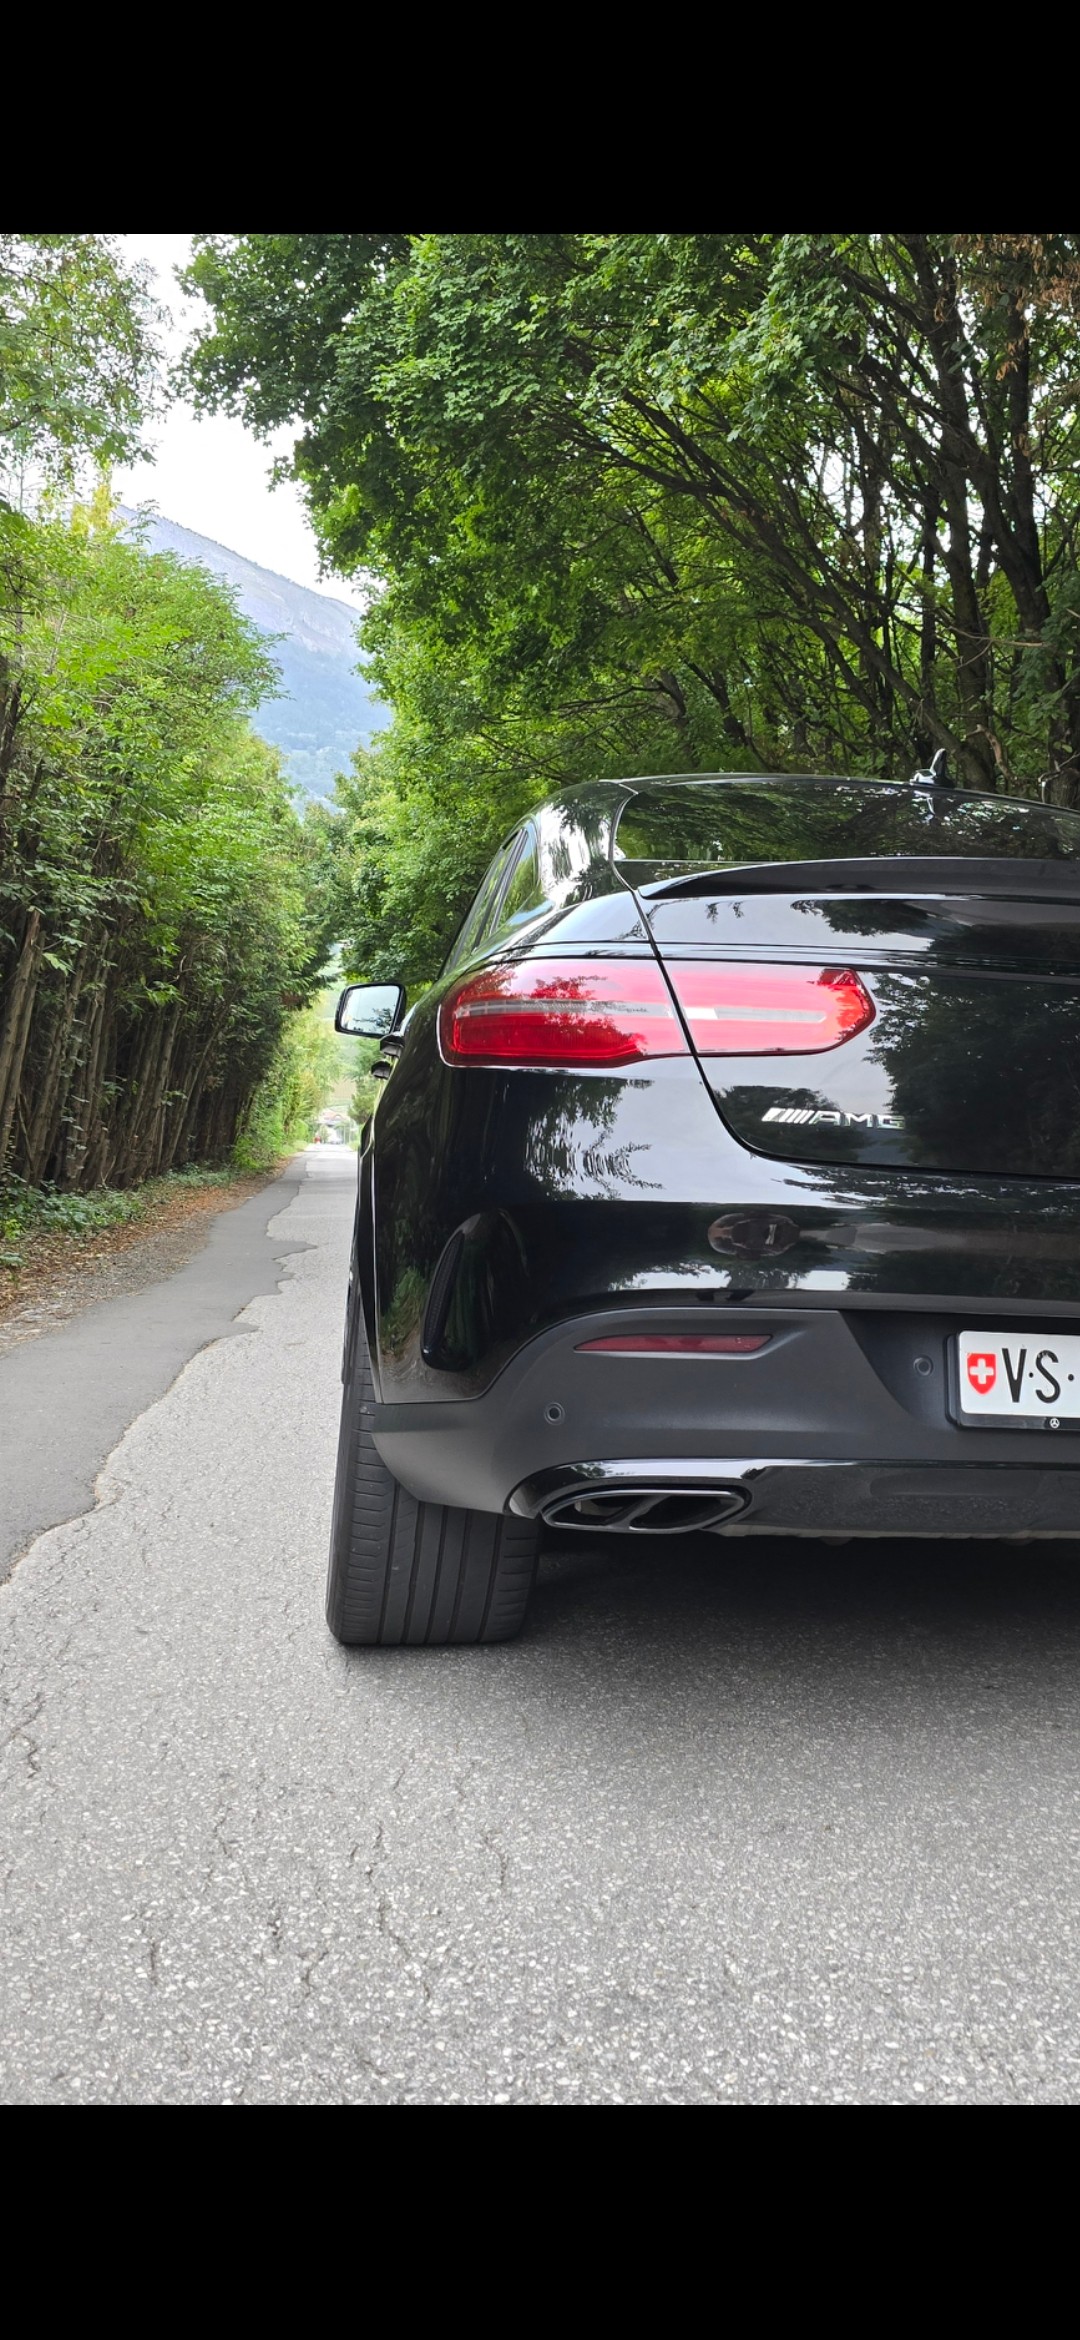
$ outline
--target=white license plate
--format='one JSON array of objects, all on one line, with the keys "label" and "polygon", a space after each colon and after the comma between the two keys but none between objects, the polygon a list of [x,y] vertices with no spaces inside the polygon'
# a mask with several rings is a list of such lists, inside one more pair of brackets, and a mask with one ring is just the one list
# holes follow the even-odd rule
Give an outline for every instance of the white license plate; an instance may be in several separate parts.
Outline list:
[{"label": "white license plate", "polygon": [[959,1404],[962,1415],[972,1421],[996,1419],[1065,1421],[1080,1419],[1080,1336],[1010,1331],[963,1331],[958,1338],[958,1366]]}]

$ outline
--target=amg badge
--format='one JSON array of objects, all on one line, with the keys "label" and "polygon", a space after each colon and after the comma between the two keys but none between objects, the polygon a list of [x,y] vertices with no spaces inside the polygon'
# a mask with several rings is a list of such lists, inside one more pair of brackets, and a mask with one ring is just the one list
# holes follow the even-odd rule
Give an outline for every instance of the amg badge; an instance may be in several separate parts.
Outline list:
[{"label": "amg badge", "polygon": [[904,1127],[903,1117],[885,1114],[865,1113],[852,1113],[835,1110],[789,1107],[774,1107],[767,1110],[763,1116],[765,1122],[803,1125],[824,1124],[849,1128],[900,1130]]}]

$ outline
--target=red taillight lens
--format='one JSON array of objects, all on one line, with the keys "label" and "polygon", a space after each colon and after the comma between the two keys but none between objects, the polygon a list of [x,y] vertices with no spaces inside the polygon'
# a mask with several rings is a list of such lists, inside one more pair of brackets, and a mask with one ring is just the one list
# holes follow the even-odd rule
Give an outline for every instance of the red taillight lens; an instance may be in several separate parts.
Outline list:
[{"label": "red taillight lens", "polygon": [[579,1353],[601,1352],[640,1356],[671,1355],[691,1356],[744,1355],[760,1351],[769,1341],[771,1335],[671,1334],[627,1334],[596,1339],[578,1345]]},{"label": "red taillight lens", "polygon": [[648,960],[605,960],[531,959],[484,969],[450,989],[439,1010],[440,1042],[447,1060],[458,1063],[615,1067],[644,1058],[688,1053],[684,1033],[659,967]]},{"label": "red taillight lens", "polygon": [[666,968],[699,1055],[813,1053],[830,1049],[864,1029],[875,1017],[873,1002],[855,972],[795,966],[669,961]]}]

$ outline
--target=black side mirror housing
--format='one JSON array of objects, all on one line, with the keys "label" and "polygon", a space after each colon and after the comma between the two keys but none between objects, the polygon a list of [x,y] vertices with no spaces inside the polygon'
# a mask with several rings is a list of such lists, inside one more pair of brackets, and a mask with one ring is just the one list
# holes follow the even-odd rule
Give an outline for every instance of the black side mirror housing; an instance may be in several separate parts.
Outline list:
[{"label": "black side mirror housing", "polygon": [[400,984],[349,985],[340,996],[335,1017],[335,1030],[343,1035],[383,1040],[392,1033],[405,1005],[406,993]]}]

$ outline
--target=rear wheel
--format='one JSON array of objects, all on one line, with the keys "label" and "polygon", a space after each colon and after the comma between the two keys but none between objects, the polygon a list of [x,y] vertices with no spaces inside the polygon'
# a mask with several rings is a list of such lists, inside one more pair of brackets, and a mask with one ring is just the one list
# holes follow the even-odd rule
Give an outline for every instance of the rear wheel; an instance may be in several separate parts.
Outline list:
[{"label": "rear wheel", "polygon": [[418,1501],[399,1485],[378,1454],[372,1434],[374,1387],[361,1317],[343,1396],[326,1607],[329,1628],[338,1640],[349,1645],[383,1646],[494,1643],[512,1638],[522,1627],[531,1593],[540,1543],[540,1526],[508,1515],[494,1515]]}]

